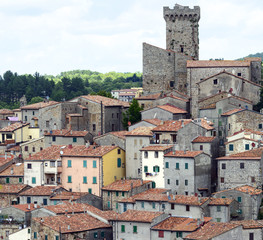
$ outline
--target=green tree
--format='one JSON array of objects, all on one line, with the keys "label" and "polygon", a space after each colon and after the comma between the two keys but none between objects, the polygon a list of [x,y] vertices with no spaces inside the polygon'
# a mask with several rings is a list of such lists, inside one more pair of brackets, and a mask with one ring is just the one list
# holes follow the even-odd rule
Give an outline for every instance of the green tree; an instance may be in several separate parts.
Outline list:
[{"label": "green tree", "polygon": [[125,129],[128,129],[129,124],[130,125],[138,122],[141,121],[141,113],[140,111],[144,109],[140,107],[138,101],[135,99],[133,99],[129,108],[124,114],[123,112],[123,120],[122,122]]},{"label": "green tree", "polygon": [[43,101],[43,98],[38,96],[37,97],[33,97],[29,103],[30,104],[38,103]]}]

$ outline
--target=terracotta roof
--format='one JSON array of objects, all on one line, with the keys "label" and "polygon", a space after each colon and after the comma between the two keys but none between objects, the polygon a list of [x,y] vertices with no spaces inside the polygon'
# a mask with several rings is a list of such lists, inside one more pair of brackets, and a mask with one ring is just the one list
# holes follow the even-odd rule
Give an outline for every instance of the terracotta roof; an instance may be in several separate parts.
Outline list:
[{"label": "terracotta roof", "polygon": [[7,149],[6,152],[12,152],[10,151],[20,152],[21,150],[19,145],[15,146],[14,146]]},{"label": "terracotta roof", "polygon": [[238,134],[242,132],[245,132],[245,134],[251,134],[251,133],[259,135],[263,135],[263,132],[259,131],[257,131],[250,129],[240,129],[242,130],[238,131],[231,135],[225,138],[229,138]]},{"label": "terracotta roof", "polygon": [[67,147],[63,149],[63,153],[62,156],[77,156],[94,157],[101,157],[116,148],[118,148],[118,146],[98,146],[92,145],[88,147],[87,147],[84,145],[77,145],[73,146],[71,148]]},{"label": "terracotta roof", "polygon": [[17,194],[21,192],[21,191],[27,187],[29,186],[25,184],[3,184],[5,185],[1,185],[0,190],[0,194],[5,194],[7,193],[12,194]]},{"label": "terracotta roof", "polygon": [[209,205],[216,206],[225,205],[227,206],[231,204],[234,200],[229,198],[210,198],[210,200]]},{"label": "terracotta roof", "polygon": [[86,192],[70,192],[65,191],[61,192],[51,197],[50,196],[50,200],[70,200],[74,201],[82,197],[83,196],[89,194]]},{"label": "terracotta roof", "polygon": [[205,240],[209,240],[213,238],[231,230],[239,226],[238,224],[230,223],[211,222],[209,222],[203,226],[196,231],[192,233],[183,238],[186,239],[190,239],[194,240],[196,239]]},{"label": "terracotta roof", "polygon": [[12,115],[15,113],[11,110],[7,109],[0,109],[0,115]]},{"label": "terracotta roof", "polygon": [[223,116],[230,116],[231,115],[245,110],[246,109],[239,108],[237,109],[233,109],[226,112],[220,115]]},{"label": "terracotta roof", "polygon": [[136,188],[143,185],[152,182],[150,181],[143,181],[139,179],[130,179],[132,180],[125,179],[127,180],[118,180],[102,188],[102,190],[111,191],[130,191],[132,186],[132,188]]},{"label": "terracotta roof", "polygon": [[53,101],[50,101],[46,102],[41,102],[33,104],[28,105],[21,107],[21,110],[35,110],[43,108],[54,105],[59,103],[60,102]]},{"label": "terracotta roof", "polygon": [[161,93],[154,93],[156,94],[152,94],[145,96],[141,96],[135,99],[140,100],[155,100],[161,97]]},{"label": "terracotta roof", "polygon": [[245,81],[251,84],[255,85],[259,87],[261,87],[261,85],[257,84],[254,82],[248,80],[239,76],[233,74],[225,71],[221,71],[223,72],[218,73],[208,77],[209,78],[206,78],[202,80],[198,83],[197,84],[203,83],[205,81],[214,77],[218,76],[222,74],[226,74],[234,77],[239,79],[243,81]]},{"label": "terracotta roof", "polygon": [[60,148],[64,146],[61,145],[53,145],[49,147],[48,147],[37,153],[36,153],[29,157],[24,160],[56,160],[60,158],[60,152],[62,149]]},{"label": "terracotta roof", "polygon": [[219,157],[221,158],[216,158],[216,160],[232,160],[247,159],[247,160],[251,159],[256,160],[260,160],[262,155],[263,149],[263,148],[256,148],[251,150],[239,153],[228,155],[230,156]]},{"label": "terracotta roof", "polygon": [[161,99],[167,98],[171,98],[179,100],[185,102],[189,102],[189,99],[187,99],[175,96],[176,95],[170,94],[171,95],[167,94],[169,95],[164,95]]},{"label": "terracotta roof", "polygon": [[181,120],[170,120],[164,121],[164,123],[152,129],[153,132],[161,131],[170,132],[175,132],[182,128],[182,121],[184,125],[184,126],[193,121],[190,119],[183,119]]},{"label": "terracotta roof", "polygon": [[127,211],[123,213],[118,216],[118,219],[114,219],[117,221],[134,222],[138,222],[151,223],[154,219],[155,218],[163,214],[163,212],[155,212],[147,211],[131,210],[127,210]]},{"label": "terracotta roof", "polygon": [[[24,163],[16,163],[11,165],[0,173],[0,176],[9,176],[13,177],[18,176],[24,176]],[[13,174],[12,172],[13,170]]]},{"label": "terracotta roof", "polygon": [[55,136],[72,137],[83,137],[87,135],[89,133],[86,131],[74,131],[67,129],[63,129],[59,130],[53,130],[44,134],[46,136]]},{"label": "terracotta roof", "polygon": [[156,119],[147,119],[141,120],[147,122],[156,126],[160,125],[163,121],[159,119],[155,118]]},{"label": "terracotta roof", "polygon": [[136,128],[130,131],[125,135],[128,136],[149,136],[149,137],[153,136],[153,135],[152,131],[153,127],[139,127],[137,128]]},{"label": "terracotta roof", "polygon": [[172,152],[174,151],[168,152],[170,153],[165,154],[165,157],[171,157],[186,158],[193,158],[203,153],[203,151],[183,151],[175,150],[177,151]]},{"label": "terracotta roof", "polygon": [[7,157],[6,158],[1,156],[0,157],[0,166],[2,166],[9,162],[13,160],[14,156],[15,155],[7,155]]},{"label": "terracotta roof", "polygon": [[244,230],[245,229],[252,229],[263,228],[263,221],[261,220],[243,220],[239,221],[233,221],[229,223],[240,224],[241,224]]},{"label": "terracotta roof", "polygon": [[0,128],[0,132],[12,132],[16,130],[26,126],[30,124],[28,123],[24,123],[26,124],[19,122],[15,122],[17,123],[14,123],[8,126],[1,129]]},{"label": "terracotta roof", "polygon": [[111,132],[109,133],[119,138],[124,139],[126,138],[126,134],[130,131],[114,131],[116,132]]},{"label": "terracotta roof", "polygon": [[250,138],[245,137],[241,137],[230,141],[225,142],[225,146],[226,145],[233,142],[241,140],[245,140],[253,142],[257,142],[258,144],[258,142],[263,143],[263,141],[259,140],[255,140]]},{"label": "terracotta roof", "polygon": [[235,190],[245,193],[252,195],[257,195],[262,193],[262,190],[260,189],[255,188],[251,186],[245,185],[244,186],[236,187]]},{"label": "terracotta roof", "polygon": [[170,146],[164,145],[160,145],[156,144],[158,145],[153,145],[145,147],[144,146],[141,150],[140,148],[140,151],[164,151],[169,149],[173,149],[172,148],[171,144]]},{"label": "terracotta roof", "polygon": [[[194,231],[199,228],[199,225],[200,221],[198,221],[198,219],[189,218],[185,217],[169,217],[156,225],[151,229],[156,230],[173,231],[190,232]],[[210,221],[213,218],[208,217],[204,217],[204,221],[205,223]]]},{"label": "terracotta roof", "polygon": [[33,210],[40,208],[39,204],[38,206],[37,204],[35,209],[35,205],[32,203],[30,204],[24,204],[12,205],[12,207],[19,209],[25,212],[31,212]]},{"label": "terracotta roof", "polygon": [[199,100],[198,102],[202,102],[211,98],[214,98],[215,96],[222,95],[220,100],[217,101],[220,101],[227,98],[230,94],[231,93],[224,91],[220,91],[222,92],[219,92],[215,94],[208,96]]},{"label": "terracotta roof", "polygon": [[35,221],[58,232],[64,233],[79,232],[88,231],[88,230],[104,228],[111,228],[112,226],[101,221],[85,213],[81,214],[61,215],[47,217],[37,218],[33,218],[33,221]]},{"label": "terracotta roof", "polygon": [[204,143],[213,142],[216,137],[211,137],[199,136],[195,138],[192,142],[193,143]]},{"label": "terracotta roof", "polygon": [[95,95],[87,95],[85,96],[81,96],[81,97],[86,99],[100,104],[102,102],[103,105],[106,106],[118,106],[129,107],[130,104],[127,102],[121,101],[116,99],[108,98],[103,96]]},{"label": "terracotta roof", "polygon": [[[166,105],[161,105],[157,106],[157,107],[169,112],[173,113],[174,114],[188,113],[186,112],[188,111],[186,111],[183,109],[182,109],[170,104],[164,104]],[[145,111],[147,111],[146,109]]]},{"label": "terracotta roof", "polygon": [[66,114],[67,118],[68,116],[71,117],[81,117],[84,115],[77,113],[70,113]]},{"label": "terracotta roof", "polygon": [[[201,126],[207,130],[213,130],[214,129],[213,124],[213,123],[205,119],[201,118],[200,121],[201,119]],[[195,122],[193,119],[194,123],[195,123]]]},{"label": "terracotta roof", "polygon": [[200,110],[211,109],[215,109],[216,107],[216,103],[213,103],[211,104],[200,108]]},{"label": "terracotta roof", "polygon": [[95,208],[89,204],[85,203],[79,203],[67,201],[60,204],[54,205],[45,206],[44,208],[57,214],[61,214],[72,213],[76,214],[77,213],[82,213],[86,212],[90,208]]},{"label": "terracotta roof", "polygon": [[50,196],[55,192],[53,191],[57,189],[60,187],[54,186],[37,186],[32,188],[31,188],[25,191],[20,194],[22,196]]},{"label": "terracotta roof", "polygon": [[206,197],[200,198],[195,196],[185,195],[171,195],[171,200],[168,201],[171,203],[177,204],[184,205],[201,206],[202,205],[207,201],[210,199]]},{"label": "terracotta roof", "polygon": [[260,57],[247,57],[243,59],[246,61],[257,61],[262,62],[262,58]]},{"label": "terracotta roof", "polygon": [[187,68],[200,68],[217,67],[248,67],[250,66],[250,62],[248,61],[223,60],[197,60],[199,61],[193,60],[188,60],[187,63]]}]

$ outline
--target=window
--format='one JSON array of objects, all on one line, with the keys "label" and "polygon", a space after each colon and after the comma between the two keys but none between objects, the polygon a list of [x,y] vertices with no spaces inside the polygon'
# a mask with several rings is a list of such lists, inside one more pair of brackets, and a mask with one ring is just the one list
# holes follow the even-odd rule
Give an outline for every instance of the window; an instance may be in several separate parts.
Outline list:
[{"label": "window", "polygon": [[185,195],[188,195],[188,191],[185,191]]},{"label": "window", "polygon": [[24,150],[25,148],[25,151],[28,151],[28,146],[25,146]]},{"label": "window", "polygon": [[147,174],[148,170],[148,166],[144,166],[144,172],[146,172]]},{"label": "window", "polygon": [[112,118],[114,118],[114,113],[112,113]]},{"label": "window", "polygon": [[117,120],[119,117],[119,113],[117,113]]},{"label": "window", "polygon": [[176,232],[176,237],[178,238],[182,238],[182,232]]},{"label": "window", "polygon": [[55,240],[59,240],[59,236],[55,236]]},{"label": "window", "polygon": [[93,124],[93,131],[96,131],[96,124]]},{"label": "window", "polygon": [[28,228],[28,234],[30,234],[30,228]]},{"label": "window", "polygon": [[72,183],[72,177],[70,176],[68,176],[68,183]]},{"label": "window", "polygon": [[214,85],[217,85],[218,84],[218,80],[216,79],[213,80]]},{"label": "window", "polygon": [[158,232],[158,237],[160,238],[164,238],[164,231],[160,230]]},{"label": "window", "polygon": [[96,232],[94,232],[94,238],[98,238],[98,233]]},{"label": "window", "polygon": [[108,196],[110,196],[110,191],[108,191]]},{"label": "window", "polygon": [[190,206],[188,205],[186,205],[186,211],[190,211]]},{"label": "window", "polygon": [[186,178],[185,182],[185,186],[188,186],[188,180]]},{"label": "window", "polygon": [[126,212],[127,210],[127,203],[124,203],[123,207],[123,211]]},{"label": "window", "polygon": [[254,233],[249,233],[249,240],[254,240]]},{"label": "window", "polygon": [[49,125],[49,121],[46,121],[46,126],[48,129]]},{"label": "window", "polygon": [[238,197],[237,199],[240,204],[242,201],[242,197]]},{"label": "window", "polygon": [[37,239],[37,232],[34,232],[34,239]]},{"label": "window", "polygon": [[109,208],[110,210],[110,205],[111,205],[109,200],[107,203],[108,210]]},{"label": "window", "polygon": [[261,129],[262,129],[262,124],[259,124],[258,128]]},{"label": "window", "polygon": [[255,182],[255,177],[251,177],[251,182],[255,183],[253,182]]},{"label": "window", "polygon": [[87,168],[87,160],[83,160],[83,168]]},{"label": "window", "polygon": [[47,199],[45,199],[47,198],[43,199],[43,205],[47,205]]},{"label": "window", "polygon": [[6,179],[6,183],[10,183],[10,180],[8,176]]},{"label": "window", "polygon": [[169,168],[169,162],[165,162],[165,167],[168,168]]},{"label": "window", "polygon": [[27,204],[30,204],[31,202],[31,197],[27,197]]},{"label": "window", "polygon": [[219,121],[218,124],[220,126],[222,126],[222,121]]},{"label": "window", "polygon": [[153,168],[153,172],[159,172],[160,171],[159,166],[154,166]]},{"label": "window", "polygon": [[229,151],[233,151],[234,149],[234,148],[233,144],[229,144]]},{"label": "window", "polygon": [[226,164],[224,163],[222,163],[221,167],[223,168],[221,169],[226,169]]},{"label": "window", "polygon": [[156,158],[158,158],[158,151],[155,151],[154,156]]},{"label": "window", "polygon": [[134,152],[134,159],[137,159],[137,154],[138,153]]},{"label": "window", "polygon": [[36,177],[32,177],[32,184],[36,184]]},{"label": "window", "polygon": [[101,238],[104,238],[105,237],[105,233],[103,232],[101,232],[100,236],[101,234]]},{"label": "window", "polygon": [[182,46],[181,48],[181,53],[185,52],[184,51],[184,48]]},{"label": "window", "polygon": [[119,192],[117,190],[116,192],[116,197],[120,196],[119,195]]},{"label": "window", "polygon": [[155,209],[156,207],[155,202],[152,203],[152,208]]},{"label": "window", "polygon": [[25,116],[25,121],[27,121],[27,116]]},{"label": "window", "polygon": [[144,208],[144,202],[141,202],[141,208]]},{"label": "window", "polygon": [[90,187],[88,190],[89,195],[90,194],[92,194],[92,189]]},{"label": "window", "polygon": [[203,148],[203,145],[200,145],[200,149],[202,152]]},{"label": "window", "polygon": [[176,163],[176,169],[179,170],[179,163]]},{"label": "window", "polygon": [[218,222],[221,222],[221,218],[216,218],[217,223]]},{"label": "window", "polygon": [[120,149],[117,150],[119,155],[120,153],[121,155],[121,150]]},{"label": "window", "polygon": [[179,183],[179,180],[176,180],[176,184],[178,187]]},{"label": "window", "polygon": [[185,163],[185,169],[188,169],[188,163]]},{"label": "window", "polygon": [[117,161],[117,167],[120,168],[121,166],[121,158],[118,158]]},{"label": "window", "polygon": [[22,183],[23,181],[23,180],[20,176],[19,178],[19,183]]},{"label": "window", "polygon": [[171,203],[171,210],[174,210],[174,203]]},{"label": "window", "polygon": [[121,232],[124,233],[125,231],[125,225],[121,225]]},{"label": "window", "polygon": [[35,147],[32,147],[32,152],[35,152]]},{"label": "window", "polygon": [[221,212],[221,206],[217,206],[217,212]]},{"label": "window", "polygon": [[241,72],[240,72],[236,74],[238,75],[236,76],[241,76]]},{"label": "window", "polygon": [[97,177],[93,177],[93,184],[97,184]]},{"label": "window", "polygon": [[77,138],[75,137],[73,137],[73,141],[74,143],[77,142]]},{"label": "window", "polygon": [[93,168],[96,168],[97,167],[96,160],[93,160]]},{"label": "window", "polygon": [[170,87],[173,88],[174,86],[174,81],[170,81]]},{"label": "window", "polygon": [[135,139],[134,142],[134,146],[137,146],[137,139]]},{"label": "window", "polygon": [[222,113],[222,109],[218,109],[218,114],[221,115]]},{"label": "window", "polygon": [[156,184],[153,180],[152,184],[152,188],[156,188]]},{"label": "window", "polygon": [[148,158],[148,152],[146,151],[144,151],[144,158]]},{"label": "window", "polygon": [[245,150],[249,150],[249,144],[245,144]]},{"label": "window", "polygon": [[244,163],[240,163],[240,169],[244,169]]},{"label": "window", "polygon": [[221,177],[220,180],[221,183],[224,183],[224,177]]},{"label": "window", "polygon": [[67,167],[70,168],[72,167],[72,162],[73,161],[69,160],[67,162]]},{"label": "window", "polygon": [[133,226],[133,233],[137,233],[137,226]]},{"label": "window", "polygon": [[124,197],[125,196],[125,192],[122,192],[122,197]]},{"label": "window", "polygon": [[87,184],[87,176],[83,176],[83,183],[86,184]]},{"label": "window", "polygon": [[177,139],[177,135],[175,134],[173,134],[172,137],[172,142],[175,143],[176,143]]},{"label": "window", "polygon": [[170,182],[170,179],[167,179],[167,183],[169,186]]},{"label": "window", "polygon": [[52,136],[52,141],[55,142],[56,140],[56,136]]},{"label": "window", "polygon": [[114,131],[115,127],[114,123],[113,125],[112,123],[112,131]]}]

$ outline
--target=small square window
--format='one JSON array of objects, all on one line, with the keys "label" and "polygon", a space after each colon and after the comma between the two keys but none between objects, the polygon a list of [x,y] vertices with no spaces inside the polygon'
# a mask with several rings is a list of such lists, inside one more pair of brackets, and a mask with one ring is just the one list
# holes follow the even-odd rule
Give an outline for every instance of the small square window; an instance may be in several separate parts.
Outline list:
[{"label": "small square window", "polygon": [[190,211],[190,206],[188,205],[186,205],[186,211]]},{"label": "small square window", "polygon": [[217,206],[217,212],[221,212],[221,206]]},{"label": "small square window", "polygon": [[70,176],[68,176],[68,183],[72,183],[72,177]]},{"label": "small square window", "polygon": [[245,150],[249,150],[249,144],[245,144]]},{"label": "small square window", "polygon": [[137,233],[137,226],[133,226],[133,233]]},{"label": "small square window", "polygon": [[158,233],[158,237],[160,238],[164,238],[164,231],[163,230],[159,230]]},{"label": "small square window", "polygon": [[171,210],[174,210],[174,205],[175,207],[174,203],[171,203]]},{"label": "small square window", "polygon": [[121,154],[121,149],[118,149],[118,154]]},{"label": "small square window", "polygon": [[75,137],[73,137],[73,141],[74,143],[77,142],[77,138]]},{"label": "small square window", "polygon": [[245,167],[244,163],[240,163],[240,169],[244,169],[244,165]]},{"label": "small square window", "polygon": [[169,162],[166,162],[165,165],[166,168],[169,168]]},{"label": "small square window", "polygon": [[222,169],[226,169],[226,164],[224,163],[222,163]]},{"label": "small square window", "polygon": [[56,136],[52,136],[52,141],[55,142],[56,140]]},{"label": "small square window", "polygon": [[203,151],[203,145],[200,145],[200,151]]},{"label": "small square window", "polygon": [[185,169],[188,169],[188,163],[185,163]]},{"label": "small square window", "polygon": [[236,74],[238,75],[236,76],[241,76],[241,72],[240,72]]},{"label": "small square window", "polygon": [[259,124],[258,128],[259,126],[259,129],[262,129],[262,124]]},{"label": "small square window", "polygon": [[234,145],[233,144],[229,144],[229,151],[233,151],[234,149]]},{"label": "small square window", "polygon": [[214,85],[217,85],[218,84],[218,80],[216,79],[213,80]]},{"label": "small square window", "polygon": [[224,177],[221,177],[220,180],[221,183],[224,183]]},{"label": "small square window", "polygon": [[32,164],[28,163],[27,165],[27,169],[32,169]]}]

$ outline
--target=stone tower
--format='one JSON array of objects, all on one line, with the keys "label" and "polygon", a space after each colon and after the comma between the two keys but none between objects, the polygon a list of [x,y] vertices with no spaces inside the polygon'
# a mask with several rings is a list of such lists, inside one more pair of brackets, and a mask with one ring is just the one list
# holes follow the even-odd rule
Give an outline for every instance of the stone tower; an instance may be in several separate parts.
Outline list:
[{"label": "stone tower", "polygon": [[166,22],[166,50],[172,50],[176,52],[180,52],[191,57],[195,60],[199,60],[199,27],[198,23],[200,19],[200,7],[196,6],[192,9],[187,6],[183,6],[176,4],[172,10],[168,7],[164,7],[163,12],[164,18]]}]

